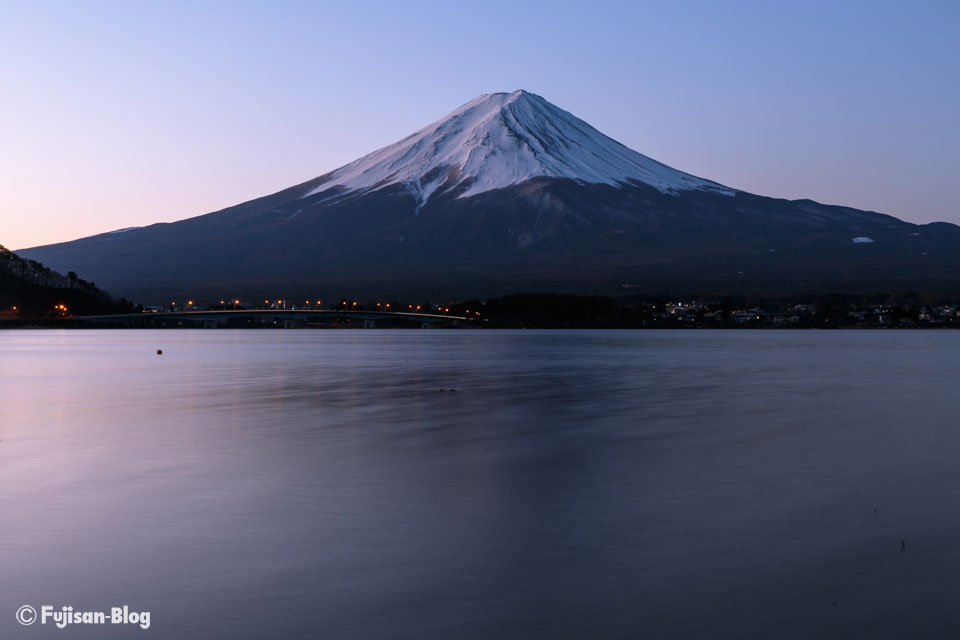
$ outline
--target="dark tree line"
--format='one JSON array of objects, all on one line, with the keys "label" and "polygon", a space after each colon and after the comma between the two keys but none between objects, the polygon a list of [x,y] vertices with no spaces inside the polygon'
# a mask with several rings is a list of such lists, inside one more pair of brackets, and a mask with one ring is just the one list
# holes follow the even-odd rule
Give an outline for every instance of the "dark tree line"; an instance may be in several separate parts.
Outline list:
[{"label": "dark tree line", "polygon": [[[80,278],[73,272],[63,275],[36,261],[22,258],[0,245],[0,313],[5,320],[23,320],[42,319],[70,315],[129,312],[134,310],[133,304],[124,299],[116,300],[95,285]],[[61,305],[67,308],[62,312],[57,308]]]}]

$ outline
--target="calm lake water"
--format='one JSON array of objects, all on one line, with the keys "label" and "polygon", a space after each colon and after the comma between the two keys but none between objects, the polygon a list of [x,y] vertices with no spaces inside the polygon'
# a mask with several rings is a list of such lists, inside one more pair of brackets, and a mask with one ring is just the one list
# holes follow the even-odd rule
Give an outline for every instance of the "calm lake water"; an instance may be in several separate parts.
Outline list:
[{"label": "calm lake water", "polygon": [[[910,331],[172,331],[3,331],[0,341],[0,638],[372,638],[957,637],[960,628],[960,332]],[[14,614],[23,603],[99,611],[122,604],[151,612],[151,627],[18,626]]]}]

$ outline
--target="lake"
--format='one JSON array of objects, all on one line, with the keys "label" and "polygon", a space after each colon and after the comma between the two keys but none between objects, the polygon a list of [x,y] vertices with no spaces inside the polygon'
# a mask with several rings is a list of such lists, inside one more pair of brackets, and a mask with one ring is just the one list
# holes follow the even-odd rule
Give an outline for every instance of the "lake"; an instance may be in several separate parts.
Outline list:
[{"label": "lake", "polygon": [[[373,638],[955,637],[960,630],[960,333],[945,331],[632,331],[310,330],[8,331],[0,335],[0,638]],[[151,613],[150,627],[18,625],[14,614],[22,604],[97,611],[120,605]]]}]

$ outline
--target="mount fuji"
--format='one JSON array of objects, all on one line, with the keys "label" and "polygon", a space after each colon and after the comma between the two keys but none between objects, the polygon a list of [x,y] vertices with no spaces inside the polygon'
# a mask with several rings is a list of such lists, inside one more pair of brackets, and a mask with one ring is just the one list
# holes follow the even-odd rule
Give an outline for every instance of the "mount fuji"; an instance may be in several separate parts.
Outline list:
[{"label": "mount fuji", "polygon": [[692,189],[709,190],[732,195],[733,191],[715,183],[691,176],[650,159],[605,136],[583,121],[534,94],[521,91],[483,95],[464,105],[447,116],[400,141],[357,160],[321,178],[318,186],[306,195],[313,195],[340,187],[343,194],[401,184],[409,189],[421,207],[434,193],[454,190],[460,198],[509,187],[540,177],[572,180],[577,182],[618,186],[638,183],[652,186],[666,193]]},{"label": "mount fuji", "polygon": [[82,272],[115,294],[147,302],[206,297],[290,298],[419,296],[445,300],[528,291],[581,293],[714,294],[905,291],[960,292],[960,227],[944,223],[916,225],[886,215],[802,200],[791,201],[754,195],[679,171],[630,149],[535,94],[519,91],[482,95],[400,141],[298,186],[206,215],[18,251],[57,270]]}]

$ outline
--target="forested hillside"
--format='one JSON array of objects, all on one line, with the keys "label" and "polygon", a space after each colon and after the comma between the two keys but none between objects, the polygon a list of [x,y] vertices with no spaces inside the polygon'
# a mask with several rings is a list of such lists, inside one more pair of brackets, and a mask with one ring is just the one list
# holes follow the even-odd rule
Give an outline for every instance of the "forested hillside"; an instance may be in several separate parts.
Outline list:
[{"label": "forested hillside", "polygon": [[22,258],[0,245],[0,320],[23,320],[46,319],[88,314],[133,312],[133,305],[125,299],[115,300],[109,294],[71,272],[66,275],[56,272],[36,261]]}]

